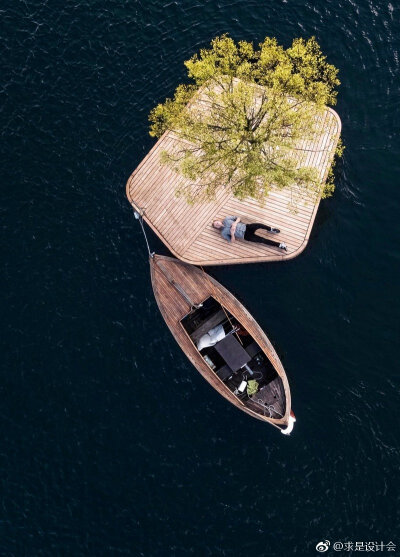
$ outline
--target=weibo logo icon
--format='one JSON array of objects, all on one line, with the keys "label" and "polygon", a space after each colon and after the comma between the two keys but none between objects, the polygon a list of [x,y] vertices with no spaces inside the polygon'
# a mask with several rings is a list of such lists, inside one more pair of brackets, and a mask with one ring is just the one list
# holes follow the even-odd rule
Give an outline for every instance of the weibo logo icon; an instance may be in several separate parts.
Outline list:
[{"label": "weibo logo icon", "polygon": [[317,543],[316,548],[317,551],[322,553],[328,551],[330,545],[330,541],[326,540]]}]

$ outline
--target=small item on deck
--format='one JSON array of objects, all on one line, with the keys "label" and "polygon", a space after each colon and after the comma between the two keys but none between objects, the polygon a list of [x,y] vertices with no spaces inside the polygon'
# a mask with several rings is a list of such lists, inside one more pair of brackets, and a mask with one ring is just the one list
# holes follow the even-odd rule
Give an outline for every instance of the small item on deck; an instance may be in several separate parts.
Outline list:
[{"label": "small item on deck", "polygon": [[247,394],[249,397],[253,395],[258,392],[259,385],[257,381],[253,379],[252,379],[248,381],[247,386]]},{"label": "small item on deck", "polygon": [[207,364],[214,370],[216,369],[216,365],[213,362],[208,355],[204,355],[203,357]]},{"label": "small item on deck", "polygon": [[243,380],[240,385],[239,384],[238,391],[239,393],[243,393],[245,390],[247,386],[247,381]]}]

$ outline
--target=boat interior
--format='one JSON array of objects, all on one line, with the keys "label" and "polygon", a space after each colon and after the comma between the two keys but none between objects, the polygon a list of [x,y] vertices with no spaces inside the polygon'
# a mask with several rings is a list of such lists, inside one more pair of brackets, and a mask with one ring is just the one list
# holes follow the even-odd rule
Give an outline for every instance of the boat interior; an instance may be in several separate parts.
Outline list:
[{"label": "boat interior", "polygon": [[285,415],[286,403],[283,382],[272,364],[268,358],[241,323],[231,314],[213,297],[208,297],[201,306],[191,312],[181,320],[181,324],[210,368],[241,402],[253,411],[265,417],[277,419],[281,418]]}]

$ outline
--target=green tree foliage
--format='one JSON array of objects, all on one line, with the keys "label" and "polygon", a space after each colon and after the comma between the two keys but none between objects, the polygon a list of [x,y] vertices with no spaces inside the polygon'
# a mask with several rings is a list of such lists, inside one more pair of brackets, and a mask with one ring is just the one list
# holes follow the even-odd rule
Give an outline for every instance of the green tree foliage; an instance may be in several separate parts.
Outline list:
[{"label": "green tree foliage", "polygon": [[229,187],[237,198],[251,196],[261,201],[267,196],[271,188],[291,188],[294,209],[299,199],[330,195],[334,189],[332,179],[324,189],[316,168],[300,165],[299,161],[306,151],[306,142],[312,139],[317,129],[318,118],[327,105],[336,103],[337,69],[326,61],[315,39],[295,39],[290,48],[285,49],[277,43],[276,39],[267,37],[257,50],[249,42],[241,41],[236,44],[230,37],[225,35],[213,39],[210,49],[204,49],[185,62],[192,84],[178,86],[173,97],[155,107],[149,117],[151,124],[150,135],[159,137],[167,130],[173,131],[179,140],[174,150],[162,152],[162,161],[190,180],[191,185],[176,192],[185,196],[189,202],[212,199],[220,186]]}]

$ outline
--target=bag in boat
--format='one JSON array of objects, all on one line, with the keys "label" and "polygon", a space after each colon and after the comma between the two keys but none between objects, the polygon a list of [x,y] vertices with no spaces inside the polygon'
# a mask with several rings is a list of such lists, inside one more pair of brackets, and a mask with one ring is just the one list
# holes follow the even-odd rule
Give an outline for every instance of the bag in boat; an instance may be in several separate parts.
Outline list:
[{"label": "bag in boat", "polygon": [[199,351],[207,347],[215,345],[218,341],[222,340],[226,335],[224,330],[223,325],[220,324],[210,330],[200,338],[198,342],[197,347]]}]

